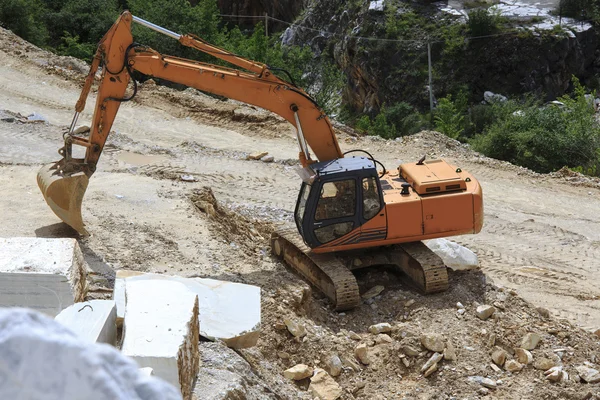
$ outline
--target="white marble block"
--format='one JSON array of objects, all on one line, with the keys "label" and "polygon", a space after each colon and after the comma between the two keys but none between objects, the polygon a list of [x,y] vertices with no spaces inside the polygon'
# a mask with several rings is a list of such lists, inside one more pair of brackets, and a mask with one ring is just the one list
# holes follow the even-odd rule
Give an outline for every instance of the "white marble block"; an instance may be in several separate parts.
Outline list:
[{"label": "white marble block", "polygon": [[65,308],[76,302],[80,302],[84,300],[87,293],[86,268],[82,253],[76,240],[67,238],[63,239],[31,238],[0,238],[0,307],[25,307],[37,310],[53,317]]},{"label": "white marble block", "polygon": [[180,388],[184,399],[189,399],[193,390],[193,383],[199,368],[198,296],[179,282],[161,280],[127,281],[125,294],[127,305],[124,322],[122,353],[134,359],[141,368],[152,368],[155,375]]},{"label": "white marble block", "polygon": [[68,328],[80,337],[88,341],[110,344],[114,346],[116,342],[116,306],[114,301],[110,300],[93,300],[86,302],[73,304],[65,309],[55,317],[55,320]]},{"label": "white marble block", "polygon": [[113,297],[117,305],[117,325],[125,313],[126,306],[125,299],[125,281],[130,282],[144,280],[166,280],[179,282],[198,295],[200,315],[200,335],[210,340],[221,340],[228,346],[232,348],[247,348],[256,345],[260,333],[261,315],[261,300],[260,287],[243,284],[203,278],[183,278],[183,277],[123,270],[119,270],[116,274],[115,287]]}]

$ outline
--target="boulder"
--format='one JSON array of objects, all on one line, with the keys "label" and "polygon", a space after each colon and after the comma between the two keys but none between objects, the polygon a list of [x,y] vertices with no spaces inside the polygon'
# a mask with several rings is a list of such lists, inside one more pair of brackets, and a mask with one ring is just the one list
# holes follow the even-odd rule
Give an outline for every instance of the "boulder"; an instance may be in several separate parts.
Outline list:
[{"label": "boulder", "polygon": [[125,310],[124,282],[132,282],[140,280],[169,280],[181,283],[198,296],[199,301],[200,335],[210,340],[218,340],[222,341],[232,348],[247,348],[256,345],[260,334],[261,320],[261,300],[260,287],[237,283],[204,278],[187,278],[157,274],[123,270],[119,270],[116,275],[115,286],[113,297],[117,305],[117,325],[122,320]]},{"label": "boulder", "polygon": [[341,397],[343,393],[343,391],[339,384],[324,370],[317,368],[311,380],[308,390],[311,395],[321,400],[335,400]]},{"label": "boulder", "polygon": [[52,317],[56,316],[65,308],[76,302],[84,301],[87,291],[87,267],[77,241],[73,239],[28,238],[0,238],[0,307],[27,307],[44,313]]},{"label": "boulder", "polygon": [[193,388],[193,383],[199,370],[199,354],[198,350],[199,336],[198,309],[198,296],[181,283],[167,280],[140,280],[126,283],[127,306],[124,323],[124,337],[122,347],[122,353],[134,359],[140,366],[153,368],[155,375],[180,388],[182,394],[185,399],[190,398]]},{"label": "boulder", "polygon": [[454,242],[442,238],[440,239],[434,239],[426,241],[425,244],[441,258],[447,266],[453,270],[469,270],[479,268],[478,258],[472,251]]},{"label": "boulder", "polygon": [[490,91],[485,91],[484,94],[484,99],[488,104],[501,103],[508,101],[507,97],[499,94],[496,94]]},{"label": "boulder", "polygon": [[76,303],[68,307],[56,316],[55,320],[70,329],[80,337],[85,340],[115,345],[117,332],[116,321],[116,306],[114,301],[108,300],[93,300],[83,303]]},{"label": "boulder", "polygon": [[0,399],[36,399],[53,400],[76,399],[97,400],[114,399],[149,400],[182,400],[178,389],[166,382],[141,372],[134,361],[118,352],[114,347],[104,344],[98,344],[82,339],[58,322],[34,310],[14,308],[0,309],[0,383]]}]

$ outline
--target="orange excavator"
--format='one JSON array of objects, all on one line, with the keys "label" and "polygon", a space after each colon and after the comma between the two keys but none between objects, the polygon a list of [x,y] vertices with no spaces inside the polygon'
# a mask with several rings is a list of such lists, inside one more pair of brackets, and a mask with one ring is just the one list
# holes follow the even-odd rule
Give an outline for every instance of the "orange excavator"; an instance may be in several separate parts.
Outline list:
[{"label": "orange excavator", "polygon": [[[134,16],[125,11],[100,41],[76,107],[76,111],[59,153],[62,157],[58,162],[42,167],[38,174],[38,184],[48,204],[58,217],[82,234],[87,234],[81,214],[81,204],[90,178],[93,174],[121,103],[131,100],[138,90],[133,79],[133,94],[127,97],[125,93],[134,71],[261,107],[282,116],[296,128],[300,165],[298,171],[302,181],[294,214],[295,227],[272,232],[271,251],[298,272],[330,298],[337,310],[351,309],[360,303],[359,289],[352,270],[377,265],[392,265],[404,272],[418,288],[427,293],[447,290],[448,276],[444,262],[423,244],[421,240],[480,232],[483,222],[482,190],[476,179],[467,172],[440,159],[403,164],[393,171],[378,171],[377,162],[369,153],[359,150],[342,153],[328,117],[307,93],[293,83],[279,78],[268,65],[249,60],[212,45],[193,35],[181,35]],[[230,68],[164,55],[133,41],[131,30],[132,21],[178,40],[182,44],[230,63],[239,68]],[[101,75],[89,137],[76,134],[75,128],[100,65]],[[73,158],[73,145],[85,148],[85,158]],[[351,152],[364,154],[350,156]]]}]

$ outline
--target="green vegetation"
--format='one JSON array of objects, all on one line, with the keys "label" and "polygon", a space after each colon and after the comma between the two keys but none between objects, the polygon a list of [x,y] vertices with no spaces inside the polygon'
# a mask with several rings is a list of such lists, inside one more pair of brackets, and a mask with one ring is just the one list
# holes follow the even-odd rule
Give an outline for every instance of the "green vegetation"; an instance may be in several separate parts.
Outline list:
[{"label": "green vegetation", "polygon": [[430,128],[430,124],[427,121],[426,116],[418,112],[410,104],[403,102],[399,102],[390,107],[383,106],[378,114],[372,119],[366,114],[355,120],[355,128],[360,132],[389,139],[416,133],[422,130]]}]

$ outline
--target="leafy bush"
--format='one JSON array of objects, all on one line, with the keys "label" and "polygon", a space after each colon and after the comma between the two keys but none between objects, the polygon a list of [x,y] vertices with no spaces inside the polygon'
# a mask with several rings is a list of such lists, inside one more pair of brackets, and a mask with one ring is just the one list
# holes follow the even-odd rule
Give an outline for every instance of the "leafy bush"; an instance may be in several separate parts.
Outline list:
[{"label": "leafy bush", "polygon": [[85,60],[90,61],[94,54],[96,50],[96,46],[92,44],[88,43],[80,43],[79,36],[71,36],[71,34],[65,31],[65,34],[62,38],[64,43],[59,46],[58,49],[59,54],[64,55],[70,56]]},{"label": "leafy bush", "polygon": [[574,76],[573,81],[575,89],[573,97],[564,96],[559,99],[564,105],[559,107],[554,105],[544,106],[538,101],[529,99],[528,104],[522,104],[512,101],[492,105],[498,118],[483,134],[475,137],[471,142],[475,149],[489,156],[511,162],[544,173],[558,170],[564,166],[579,167],[581,171],[598,173],[600,165],[600,126],[596,118],[593,104],[585,98],[585,90]]},{"label": "leafy bush", "polygon": [[464,115],[462,115],[456,105],[451,101],[451,95],[440,99],[437,107],[435,110],[434,116],[435,128],[440,132],[456,140],[463,132]]},{"label": "leafy bush", "polygon": [[468,20],[467,25],[471,36],[483,36],[495,33],[499,30],[500,18],[496,13],[492,12],[488,9],[476,9],[468,13]]}]

